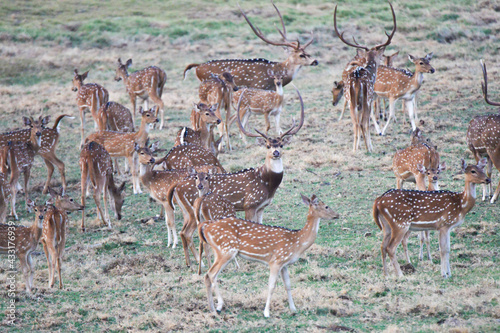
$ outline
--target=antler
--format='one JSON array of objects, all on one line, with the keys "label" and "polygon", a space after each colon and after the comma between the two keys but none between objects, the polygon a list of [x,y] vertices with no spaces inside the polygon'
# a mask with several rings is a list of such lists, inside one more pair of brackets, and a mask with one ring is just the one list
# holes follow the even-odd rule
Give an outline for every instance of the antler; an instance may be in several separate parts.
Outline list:
[{"label": "antler", "polygon": [[335,31],[340,40],[347,45],[355,48],[359,48],[369,51],[368,47],[359,45],[355,40],[353,41],[357,44],[353,44],[346,41],[343,37],[343,35],[345,32],[340,33],[338,30],[336,21],[337,5],[335,6],[334,15],[334,25]]},{"label": "antler", "polygon": [[380,49],[380,48],[388,46],[390,44],[393,37],[396,31],[397,26],[396,22],[396,18],[394,10],[392,5],[390,1],[389,4],[390,5],[393,18],[393,29],[390,35],[385,32],[386,36],[387,34],[388,39],[386,43],[382,44],[376,46],[375,49]]},{"label": "antler", "polygon": [[483,73],[484,80],[485,81],[481,83],[483,94],[486,102],[491,105],[496,106],[500,106],[500,103],[492,102],[488,99],[487,92],[487,75],[486,66],[483,61],[482,58],[480,61]]},{"label": "antler", "polygon": [[237,108],[236,112],[238,125],[243,134],[250,137],[259,137],[261,136],[267,139],[267,136],[256,130],[259,134],[259,135],[251,133],[245,130],[241,122],[240,115],[240,107],[241,101],[243,97],[247,90],[245,89],[241,94],[238,101]]},{"label": "antler", "polygon": [[298,126],[295,126],[295,120],[293,119],[292,127],[287,131],[279,137],[283,138],[287,135],[291,136],[296,134],[301,128],[304,122],[305,115],[304,112],[304,105],[303,100],[298,89],[297,89],[293,83],[292,84],[296,90],[300,101],[301,107],[301,118],[299,122]]}]

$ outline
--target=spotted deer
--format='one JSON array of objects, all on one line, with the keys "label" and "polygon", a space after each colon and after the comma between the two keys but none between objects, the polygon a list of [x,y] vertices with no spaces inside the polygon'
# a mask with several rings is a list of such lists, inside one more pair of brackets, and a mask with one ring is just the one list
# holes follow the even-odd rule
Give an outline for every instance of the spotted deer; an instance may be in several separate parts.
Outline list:
[{"label": "spotted deer", "polygon": [[217,116],[216,111],[217,105],[210,106],[203,103],[194,104],[193,112],[196,112],[197,124],[198,129],[184,127],[179,130],[174,145],[177,146],[183,144],[192,144],[201,146],[209,150],[217,157],[219,152],[218,146],[218,142],[215,140],[213,131],[215,126],[221,124],[221,119]]},{"label": "spotted deer", "polygon": [[483,170],[487,160],[483,158],[477,165],[467,165],[462,159],[462,170],[465,175],[465,190],[461,193],[446,191],[421,191],[394,189],[388,191],[376,199],[373,206],[373,214],[376,225],[383,231],[383,239],[381,247],[384,272],[387,276],[386,261],[386,254],[388,254],[397,276],[402,277],[402,273],[395,254],[397,247],[408,231],[418,231],[435,230],[439,231],[439,239],[441,262],[441,275],[446,278],[451,276],[449,261],[450,241],[450,231],[464,222],[466,214],[473,208],[476,198],[476,184],[489,183],[490,179],[486,175]]},{"label": "spotted deer", "polygon": [[89,110],[95,123],[95,127],[97,130],[98,118],[98,111],[100,107],[108,102],[109,98],[109,92],[102,86],[95,83],[83,83],[86,78],[87,78],[89,71],[82,74],[78,74],[78,70],[74,69],[73,85],[72,90],[77,93],[76,98],[76,102],[79,109],[81,124],[81,146],[83,146],[85,135],[84,137],[85,121],[85,111]]},{"label": "spotted deer", "polygon": [[121,132],[135,132],[134,125],[132,114],[129,109],[120,104],[112,101],[102,105],[98,111],[98,122],[97,127],[98,131],[103,131],[107,130]]},{"label": "spotted deer", "polygon": [[[10,202],[12,194],[11,193],[11,189],[8,178],[6,174],[0,171],[0,224],[5,223],[8,213],[8,203]],[[1,151],[5,148],[1,146],[0,150],[0,159],[2,159],[2,155]],[[4,162],[0,160],[0,164]]]},{"label": "spotted deer", "polygon": [[317,66],[319,62],[304,50],[313,42],[313,37],[302,46],[299,41],[290,42],[287,38],[285,25],[282,17],[277,7],[273,4],[281,22],[282,30],[277,29],[284,41],[278,42],[272,41],[265,37],[259,28],[254,26],[244,12],[240,9],[243,16],[257,37],[270,45],[285,47],[291,53],[284,62],[274,62],[264,59],[240,59],[214,60],[201,64],[191,64],[186,67],[184,71],[184,79],[189,70],[195,67],[197,78],[201,81],[209,79],[212,74],[216,75],[220,75],[225,72],[229,72],[233,77],[236,85],[271,90],[275,88],[274,79],[269,74],[269,69],[275,72],[285,72],[285,76],[283,80],[283,86],[289,84],[296,76],[302,66]]},{"label": "spotted deer", "polygon": [[[283,85],[284,73],[280,72],[274,72],[270,70],[269,75],[274,78],[275,87],[275,91],[253,88],[240,89],[234,93],[232,102],[235,107],[238,104],[241,96],[239,116],[242,120],[242,126],[245,127],[251,114],[255,113],[264,115],[266,127],[264,132],[267,134],[270,128],[269,116],[271,115],[275,118],[276,131],[279,135],[283,133],[279,125],[280,116],[283,106]],[[228,124],[230,125],[235,121],[236,115],[234,115]],[[246,141],[245,137],[243,136],[244,141]]]},{"label": "spotted deer", "polygon": [[[348,42],[344,39],[343,34],[338,31],[336,19],[337,5],[334,12],[334,27],[338,37],[344,43],[359,50],[358,53],[365,61],[352,61],[344,71],[346,72],[345,79],[343,75],[345,97],[349,103],[354,135],[353,148],[354,153],[359,148],[359,144],[362,134],[367,149],[370,153],[373,149],[370,136],[370,118],[372,115],[371,107],[374,99],[374,89],[377,73],[377,69],[385,49],[390,43],[397,29],[395,13],[391,3],[390,4],[393,20],[393,29],[391,34],[387,34],[387,40],[384,44],[380,44],[370,49],[368,47]],[[373,123],[376,127],[376,122]]]},{"label": "spotted deer", "polygon": [[140,146],[145,144],[148,138],[149,132],[153,124],[158,123],[158,119],[155,115],[154,109],[150,109],[149,111],[143,111],[141,106],[138,112],[142,115],[140,129],[136,132],[125,132],[103,131],[97,132],[90,135],[86,138],[85,142],[88,143],[93,141],[102,145],[111,157],[124,157],[126,158],[131,169],[132,176],[133,190],[134,194],[142,193],[138,176],[137,175],[137,166],[134,160],[135,147],[136,143]]},{"label": "spotted deer", "polygon": [[136,110],[136,101],[137,97],[141,98],[145,104],[145,109],[148,109],[148,99],[150,98],[158,107],[155,116],[158,117],[158,111],[160,116],[160,124],[159,129],[163,129],[164,119],[164,104],[161,98],[162,97],[163,89],[167,79],[166,73],[161,69],[155,66],[151,66],[129,74],[128,69],[132,63],[132,59],[128,59],[124,65],[119,57],[115,76],[115,80],[119,81],[123,79],[127,93],[128,93],[133,107],[133,119],[135,122]]},{"label": "spotted deer", "polygon": [[69,219],[67,212],[83,210],[84,206],[76,203],[73,199],[54,190],[49,187],[49,194],[51,195],[53,202],[46,205],[47,210],[44,216],[41,241],[47,259],[49,274],[49,280],[48,284],[50,288],[54,287],[55,281],[55,271],[57,270],[59,281],[59,289],[63,288],[61,272],[61,264],[64,252],[66,239],[66,232],[68,227]]},{"label": "spotted deer", "polygon": [[181,169],[206,165],[211,165],[215,166],[224,172],[225,170],[215,155],[209,150],[198,145],[190,144],[183,144],[174,147],[169,151],[165,157],[156,160],[155,164],[163,164],[164,170]]},{"label": "spotted deer", "polygon": [[26,289],[27,293],[31,293],[33,287],[34,267],[31,254],[35,251],[40,239],[42,235],[43,222],[46,211],[46,207],[43,205],[35,205],[33,202],[28,203],[34,211],[35,215],[34,223],[30,227],[19,225],[0,224],[0,254],[9,254],[9,261],[14,259],[14,255],[18,257],[25,281]]},{"label": "spotted deer", "polygon": [[[264,138],[267,151],[264,165],[258,168],[245,169],[237,172],[211,175],[209,176],[210,186],[213,192],[219,195],[232,203],[237,211],[245,211],[245,218],[261,223],[263,218],[263,211],[271,202],[277,189],[281,183],[283,176],[282,150],[284,145],[288,143],[288,138],[296,134],[304,124],[304,106],[301,95],[297,90],[301,106],[301,117],[298,125],[293,122],[292,127],[284,133],[277,137],[269,137],[263,133],[255,130],[258,134],[247,132],[242,126],[239,116],[237,118],[241,131],[247,136]],[[174,197],[183,214],[184,226],[180,234],[182,240],[187,265],[190,267],[189,248],[199,263],[199,259],[192,240],[193,234],[196,229],[196,221],[194,213],[194,202],[198,196],[194,177],[188,177],[187,179],[172,187],[168,191],[168,198]]]},{"label": "spotted deer", "polygon": [[264,312],[265,318],[270,316],[270,302],[279,274],[282,278],[287,292],[290,311],[297,312],[292,297],[288,266],[298,261],[301,255],[315,242],[319,228],[320,219],[332,220],[340,216],[314,195],[310,198],[301,195],[303,201],[309,208],[306,225],[301,230],[292,230],[277,226],[264,225],[249,221],[231,217],[213,222],[200,224],[200,236],[211,246],[215,254],[215,261],[205,276],[205,284],[207,288],[207,293],[210,312],[217,313],[214,305],[213,294],[214,288],[218,300],[217,311],[221,312],[224,303],[219,291],[217,280],[219,274],[229,262],[237,256],[268,265],[270,270],[268,294]]},{"label": "spotted deer", "polygon": [[[483,157],[487,157],[487,166],[486,173],[489,179],[491,177],[493,164],[500,172],[500,113],[480,116],[477,116],[470,121],[466,136],[466,142],[476,161],[479,161]],[[500,107],[500,103],[489,101],[487,93],[487,73],[485,64],[481,61],[481,65],[483,72],[484,82],[482,82],[482,87],[484,98],[487,104]],[[483,193],[482,200],[485,201],[493,192],[493,186],[491,182],[490,184],[483,184]],[[500,193],[500,181],[495,192],[491,198],[490,202],[494,204]]]},{"label": "spotted deer", "polygon": [[[374,111],[378,110],[379,112],[379,119],[385,119],[386,122],[387,120],[386,110],[387,108],[386,103],[386,99],[379,96],[378,95],[374,103]],[[385,55],[385,53],[382,57],[382,62],[381,66],[390,67],[394,67],[393,64],[395,58],[399,55],[399,50],[391,55]],[[404,102],[403,105],[403,121],[405,121],[404,114]],[[381,103],[381,102],[383,99],[383,109]],[[377,76],[378,78],[378,73]]]},{"label": "spotted deer", "polygon": [[[121,211],[124,201],[125,181],[118,188],[115,184],[111,159],[110,155],[103,146],[96,142],[91,141],[84,146],[80,153],[79,165],[81,172],[81,204],[83,207],[82,212],[81,231],[85,232],[85,200],[89,182],[92,182],[93,197],[96,204],[99,216],[103,224],[107,224],[109,229],[111,229],[111,224],[108,211],[108,205],[107,198],[109,193],[112,200],[112,208],[115,214],[117,220],[121,220]],[[104,203],[104,213],[101,205],[101,196],[103,197]]]},{"label": "spotted deer", "polygon": [[405,108],[408,112],[412,130],[416,130],[416,124],[418,120],[415,107],[415,98],[417,93],[422,85],[424,73],[434,73],[435,69],[430,65],[430,61],[434,53],[431,53],[422,58],[418,58],[408,54],[409,60],[415,64],[415,72],[413,73],[404,69],[400,69],[384,66],[380,66],[378,70],[376,83],[374,88],[376,95],[389,100],[389,117],[383,129],[379,134],[384,135],[389,125],[391,120],[395,115],[395,102],[401,99],[405,106]]}]

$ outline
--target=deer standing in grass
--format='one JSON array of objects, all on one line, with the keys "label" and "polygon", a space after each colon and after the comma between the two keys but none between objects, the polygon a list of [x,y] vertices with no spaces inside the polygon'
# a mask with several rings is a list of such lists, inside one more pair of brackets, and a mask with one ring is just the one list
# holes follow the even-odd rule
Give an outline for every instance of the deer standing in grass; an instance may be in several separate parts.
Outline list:
[{"label": "deer standing in grass", "polygon": [[95,127],[97,130],[98,122],[98,111],[100,107],[108,102],[109,98],[109,92],[102,86],[95,83],[88,83],[84,84],[83,81],[87,78],[89,71],[82,74],[78,74],[78,70],[74,69],[73,85],[72,90],[77,93],[76,98],[76,102],[79,109],[81,124],[81,146],[83,146],[85,135],[84,137],[85,121],[85,111],[89,110],[95,123]]},{"label": "deer standing in grass", "polygon": [[216,111],[217,105],[210,106],[203,103],[198,104],[194,103],[194,107],[193,112],[196,112],[197,124],[197,129],[184,127],[178,131],[175,142],[175,146],[183,144],[194,144],[205,148],[212,152],[217,157],[219,152],[217,141],[214,138],[214,126],[219,125],[221,121],[220,117],[217,116]]},{"label": "deer standing in grass", "polygon": [[[289,130],[275,138],[269,137],[263,133],[255,130],[258,134],[249,133],[242,126],[239,116],[239,104],[237,112],[237,118],[240,129],[247,136],[264,138],[267,149],[266,157],[263,167],[247,169],[232,173],[210,175],[210,188],[216,193],[232,203],[237,211],[245,211],[245,218],[261,223],[263,218],[263,211],[271,202],[283,178],[283,165],[282,160],[283,146],[288,143],[288,138],[296,134],[304,124],[304,106],[302,98],[297,90],[301,107],[301,116],[298,126],[294,122]],[[194,202],[198,197],[198,192],[196,188],[194,178],[191,177],[168,189],[168,198],[174,197],[182,212],[184,220],[183,229],[180,234],[182,240],[187,265],[190,267],[189,248],[199,263],[198,254],[195,249],[192,238],[197,225],[194,212]]]},{"label": "deer standing in grass", "polygon": [[[111,224],[108,211],[108,205],[107,198],[109,194],[112,199],[112,207],[117,220],[121,220],[121,211],[124,200],[125,181],[118,188],[115,184],[111,159],[110,155],[103,146],[95,142],[91,141],[82,148],[80,155],[79,163],[81,171],[81,204],[83,207],[82,212],[81,231],[85,231],[84,221],[85,219],[85,199],[88,188],[89,180],[92,184],[93,196],[99,215],[103,224],[107,224],[111,230]],[[101,196],[103,197],[104,203],[104,213],[101,205]]]},{"label": "deer standing in grass", "polygon": [[164,119],[164,104],[161,98],[162,97],[163,89],[167,79],[166,73],[161,69],[155,66],[151,66],[129,74],[128,69],[132,63],[132,59],[128,59],[124,65],[119,58],[115,76],[115,80],[119,81],[123,79],[127,93],[128,93],[133,107],[133,119],[135,122],[136,110],[136,101],[137,97],[141,98],[145,104],[145,109],[148,109],[148,99],[150,98],[158,107],[156,110],[156,117],[158,117],[158,111],[160,116],[160,124],[159,129],[163,129]]},{"label": "deer standing in grass", "polygon": [[401,99],[408,111],[410,122],[413,130],[415,130],[418,119],[416,112],[415,103],[416,94],[422,85],[424,73],[434,73],[435,69],[430,65],[430,61],[434,53],[431,53],[422,58],[418,58],[408,54],[409,59],[414,63],[416,67],[414,73],[408,71],[403,69],[399,69],[383,66],[379,66],[377,74],[377,79],[374,88],[375,92],[378,96],[389,100],[389,117],[383,129],[379,134],[384,135],[390,123],[391,119],[395,117],[395,102]]},{"label": "deer standing in grass", "polygon": [[441,275],[446,278],[451,276],[449,260],[450,242],[450,231],[464,222],[466,214],[473,208],[476,198],[476,184],[488,184],[490,180],[483,171],[487,159],[481,159],[477,165],[467,165],[462,159],[462,170],[465,174],[465,190],[461,193],[446,191],[419,191],[395,189],[388,191],[376,199],[373,206],[373,214],[376,225],[383,231],[383,239],[381,247],[384,272],[387,276],[386,260],[387,253],[398,277],[403,276],[395,254],[397,247],[408,231],[418,231],[435,230],[439,231],[439,239],[441,262]]},{"label": "deer standing in grass", "polygon": [[31,255],[35,251],[40,239],[42,235],[43,222],[46,211],[46,207],[43,205],[34,205],[33,202],[28,203],[35,213],[35,219],[31,227],[20,225],[15,226],[6,224],[0,224],[0,254],[9,254],[9,262],[14,262],[14,254],[18,257],[24,277],[26,286],[26,291],[30,294],[33,287],[34,269]]},{"label": "deer standing in grass", "polygon": [[[243,128],[245,127],[252,113],[256,113],[264,115],[266,126],[265,132],[267,135],[270,128],[269,115],[274,116],[276,128],[276,131],[279,135],[283,133],[280,127],[279,121],[283,105],[283,85],[284,73],[276,72],[276,73],[270,70],[269,75],[274,78],[276,91],[252,88],[242,88],[233,94],[233,105],[238,105],[241,96],[240,108],[239,111],[240,112],[239,117],[243,119],[242,124]],[[234,115],[230,121],[230,125],[235,121],[236,115]],[[246,144],[245,136],[242,137]]]},{"label": "deer standing in grass", "polygon": [[[64,117],[75,118],[64,114],[57,117],[55,122],[52,128],[47,128],[43,125],[49,122],[50,116],[43,117],[42,122],[43,127],[40,144],[39,145],[40,147],[37,152],[43,159],[47,167],[48,173],[46,182],[44,186],[43,193],[47,193],[51,178],[54,171],[54,165],[57,166],[61,176],[61,180],[64,192],[66,190],[65,167],[64,163],[56,157],[55,151],[59,140],[59,128],[60,122]],[[27,129],[21,129],[0,134],[0,147],[7,146],[9,141],[14,142],[18,141],[23,142],[31,142],[32,128]]]},{"label": "deer standing in grass", "polygon": [[[486,175],[491,178],[493,164],[499,172],[500,170],[500,113],[481,116],[477,116],[470,121],[466,136],[466,140],[469,148],[473,154],[477,162],[483,157],[487,157],[487,166]],[[500,106],[500,103],[489,101],[487,94],[487,74],[486,67],[481,60],[481,65],[483,72],[484,81],[482,84],[483,93],[486,103],[495,106]],[[490,184],[483,184],[483,193],[482,200],[485,201],[493,192],[493,186],[491,182]],[[500,193],[500,181],[495,192],[491,198],[490,202],[494,204]]]},{"label": "deer standing in grass", "polygon": [[128,132],[130,133],[107,131],[102,131],[94,133],[88,136],[84,142],[88,143],[92,141],[101,144],[111,157],[125,157],[130,165],[132,174],[133,192],[136,194],[142,193],[139,180],[137,173],[137,166],[134,159],[135,149],[135,145],[143,146],[147,142],[149,131],[153,124],[157,123],[158,119],[152,109],[148,111],[143,111],[142,107],[138,110],[142,117],[140,127],[137,132]]},{"label": "deer standing in grass", "polygon": [[[2,172],[0,172],[0,223],[4,223],[6,220],[8,213],[8,203],[10,202],[12,194],[11,193],[11,189],[8,178],[6,174]],[[2,147],[0,150],[4,149]],[[0,155],[0,159],[2,158]]]},{"label": "deer standing in grass", "polygon": [[201,237],[211,246],[215,254],[215,261],[205,276],[209,307],[212,313],[216,312],[213,299],[214,288],[218,300],[217,311],[221,311],[224,303],[219,291],[217,280],[219,274],[231,260],[237,256],[268,265],[270,270],[268,291],[268,295],[264,311],[264,316],[269,318],[271,299],[279,274],[282,278],[287,292],[290,311],[297,312],[293,301],[288,266],[296,262],[302,254],[316,241],[320,220],[325,219],[331,220],[340,216],[314,195],[310,199],[302,195],[303,202],[309,207],[306,225],[300,230],[292,230],[281,227],[264,225],[232,217],[200,225],[199,230]]},{"label": "deer standing in grass", "polygon": [[63,289],[63,285],[61,273],[61,263],[64,252],[66,239],[66,232],[68,227],[69,219],[67,212],[83,210],[84,206],[77,204],[73,199],[54,190],[49,188],[49,192],[54,202],[45,206],[47,210],[44,217],[43,224],[41,241],[47,259],[49,274],[49,288],[53,287],[55,283],[55,272],[57,269],[59,281],[59,289]]},{"label": "deer standing in grass", "polygon": [[282,30],[278,30],[284,41],[280,42],[274,42],[265,37],[259,28],[255,27],[250,21],[244,12],[240,9],[242,14],[254,33],[258,37],[266,43],[270,45],[285,47],[289,50],[290,54],[286,60],[282,62],[274,62],[264,59],[240,59],[214,60],[201,64],[189,64],[184,71],[184,78],[190,69],[196,68],[196,76],[201,81],[207,80],[213,75],[220,75],[227,71],[233,76],[234,82],[237,86],[243,86],[271,90],[275,88],[274,79],[269,74],[269,70],[276,72],[284,72],[283,86],[289,84],[296,76],[302,66],[317,66],[319,62],[304,50],[313,42],[313,37],[302,46],[299,41],[291,42],[287,39],[285,25],[282,17],[277,7],[273,4],[281,22]]},{"label": "deer standing in grass", "polygon": [[165,170],[182,169],[206,165],[213,165],[220,169],[222,172],[226,172],[216,156],[209,150],[198,145],[190,144],[184,144],[173,147],[165,157],[156,160],[155,164],[163,164]]},{"label": "deer standing in grass", "polygon": [[[350,43],[345,40],[342,33],[338,31],[336,20],[337,6],[335,7],[334,16],[334,24],[335,30],[340,40],[347,45],[365,51],[358,54],[364,61],[352,61],[345,70],[345,80],[343,75],[345,98],[348,100],[349,104],[354,133],[353,148],[354,153],[359,148],[359,144],[362,134],[364,139],[365,145],[368,151],[372,152],[373,148],[370,136],[370,117],[373,116],[371,111],[372,103],[374,99],[374,87],[377,74],[377,69],[384,51],[391,41],[396,31],[396,17],[391,3],[389,3],[391,8],[393,20],[393,29],[391,34],[387,34],[387,41],[370,49],[368,47]],[[376,122],[373,123],[377,127]]]}]

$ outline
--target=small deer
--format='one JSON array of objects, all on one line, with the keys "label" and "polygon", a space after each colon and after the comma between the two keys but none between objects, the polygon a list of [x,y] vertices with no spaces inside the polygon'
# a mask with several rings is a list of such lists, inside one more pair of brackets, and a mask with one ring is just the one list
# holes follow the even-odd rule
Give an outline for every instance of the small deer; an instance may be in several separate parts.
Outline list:
[{"label": "small deer", "polygon": [[43,223],[41,242],[48,262],[49,278],[49,288],[54,287],[55,281],[55,272],[57,269],[59,280],[59,289],[63,289],[63,284],[61,274],[61,263],[64,252],[66,239],[66,232],[68,227],[69,219],[67,212],[83,210],[84,206],[76,203],[73,199],[54,190],[49,187],[49,193],[54,202],[46,205],[46,211]]},{"label": "small deer", "polygon": [[418,231],[435,230],[439,231],[439,238],[441,261],[441,275],[446,278],[451,276],[449,261],[450,241],[450,231],[464,222],[466,214],[473,208],[476,198],[476,184],[488,184],[490,180],[483,171],[487,159],[481,159],[477,165],[467,165],[462,159],[462,170],[465,174],[465,190],[461,193],[446,191],[419,191],[395,189],[388,191],[376,199],[373,206],[373,214],[376,225],[383,231],[383,239],[381,247],[384,274],[387,275],[386,262],[387,253],[398,277],[403,276],[395,255],[397,247],[408,231]]},{"label": "small deer", "polygon": [[[492,166],[495,165],[496,169],[500,171],[500,113],[474,117],[471,121],[467,130],[466,141],[468,146],[477,162],[483,157],[487,157],[487,166],[486,175],[491,178],[492,171]],[[487,94],[487,73],[485,64],[481,61],[481,65],[483,72],[484,82],[482,82],[482,87],[483,93],[486,103],[495,106],[500,106],[500,103],[489,101]],[[482,200],[485,201],[493,192],[493,186],[491,182],[490,184],[483,184],[483,193]],[[495,192],[491,198],[490,203],[494,203],[500,194],[500,181]]]},{"label": "small deer", "polygon": [[185,144],[192,144],[201,146],[211,151],[217,157],[219,152],[217,141],[215,140],[213,130],[215,125],[219,125],[221,121],[220,117],[217,116],[216,111],[217,105],[209,106],[203,103],[198,104],[194,103],[194,107],[193,112],[196,112],[197,124],[197,128],[192,128],[184,127],[178,131],[174,146]]},{"label": "small deer", "polygon": [[86,138],[86,143],[93,141],[102,145],[111,157],[125,157],[130,165],[132,173],[133,192],[136,194],[142,193],[138,176],[137,175],[137,166],[134,160],[135,146],[136,144],[140,146],[145,145],[148,138],[149,131],[153,124],[157,123],[159,119],[155,116],[155,112],[151,109],[148,111],[143,111],[141,106],[138,112],[142,115],[141,125],[138,131],[126,133],[122,132],[104,131],[97,132],[90,135]]},{"label": "small deer", "polygon": [[[256,113],[264,115],[266,126],[265,133],[267,134],[270,128],[269,115],[274,116],[276,128],[276,132],[280,135],[283,133],[279,125],[280,117],[283,105],[283,84],[284,73],[269,71],[269,75],[274,78],[276,91],[252,88],[242,89],[239,90],[233,94],[233,105],[236,107],[240,103],[239,117],[243,119],[242,122],[243,127],[245,127],[251,114]],[[230,126],[234,121],[237,115],[234,115],[230,121]],[[245,138],[243,135],[243,140],[247,143]],[[239,101],[241,96],[241,102]]]},{"label": "small deer", "polygon": [[316,241],[320,220],[325,219],[331,220],[340,216],[314,195],[310,199],[301,194],[303,202],[309,207],[306,225],[300,230],[292,230],[281,227],[264,225],[232,217],[209,223],[204,223],[199,227],[201,238],[211,246],[215,254],[215,261],[205,276],[209,306],[211,313],[216,313],[213,298],[213,290],[215,289],[218,301],[217,311],[221,311],[224,304],[218,288],[217,278],[221,270],[234,258],[239,255],[243,258],[267,264],[270,270],[268,295],[264,311],[264,316],[269,318],[271,297],[280,273],[287,292],[290,311],[297,312],[292,297],[288,266],[296,262],[302,254]]},{"label": "small deer", "polygon": [[18,257],[24,277],[26,286],[27,293],[31,293],[33,287],[34,269],[31,255],[35,251],[40,239],[42,235],[43,221],[47,208],[43,205],[36,205],[32,202],[28,203],[35,213],[35,219],[31,227],[20,225],[0,224],[0,254],[9,254],[9,261],[15,255]]},{"label": "small deer", "polygon": [[[84,146],[80,154],[79,164],[81,171],[81,205],[83,206],[81,228],[83,233],[85,230],[84,222],[85,218],[85,198],[89,180],[93,186],[93,197],[102,222],[107,225],[111,230],[111,225],[108,210],[107,193],[109,193],[113,203],[112,208],[115,214],[117,220],[121,220],[121,211],[124,201],[125,181],[118,188],[115,184],[111,159],[110,155],[103,146],[98,143],[91,141]],[[104,213],[101,206],[101,195],[104,200]]]},{"label": "small deer", "polygon": [[119,132],[135,132],[134,125],[132,114],[129,109],[120,104],[112,101],[102,105],[98,111],[98,122],[97,127],[98,131],[103,131],[107,130]]},{"label": "small deer", "polygon": [[77,92],[76,98],[76,102],[79,109],[81,124],[81,146],[83,146],[85,135],[84,137],[85,121],[85,111],[89,110],[95,123],[95,127],[97,130],[98,118],[98,111],[100,107],[108,102],[109,98],[109,92],[102,86],[95,83],[90,83],[84,84],[83,81],[87,78],[89,71],[82,74],[78,74],[78,70],[74,70],[73,84],[72,91]]},{"label": "small deer", "polygon": [[165,170],[183,169],[205,165],[212,165],[217,167],[222,172],[226,172],[215,155],[209,150],[198,145],[190,144],[184,144],[173,147],[165,157],[156,160],[155,164],[163,164]]},{"label": "small deer", "polygon": [[127,93],[128,93],[133,107],[133,119],[135,122],[136,110],[136,101],[137,97],[141,98],[145,104],[145,109],[148,109],[148,99],[150,98],[157,106],[155,117],[158,117],[158,111],[160,115],[160,124],[159,129],[163,129],[164,119],[164,104],[161,98],[162,97],[163,89],[167,79],[166,73],[161,69],[155,66],[151,66],[129,74],[128,69],[132,63],[132,59],[128,59],[124,65],[119,57],[115,76],[115,80],[119,81],[123,79]]}]

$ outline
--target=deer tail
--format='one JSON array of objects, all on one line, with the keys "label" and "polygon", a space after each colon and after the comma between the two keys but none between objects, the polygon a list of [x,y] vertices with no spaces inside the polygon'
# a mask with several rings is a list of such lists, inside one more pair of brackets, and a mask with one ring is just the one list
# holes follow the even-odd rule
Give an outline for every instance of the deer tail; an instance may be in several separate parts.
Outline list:
[{"label": "deer tail", "polygon": [[183,76],[184,76],[184,80],[186,79],[186,75],[188,71],[195,67],[197,67],[201,64],[191,64],[189,65],[185,68]]},{"label": "deer tail", "polygon": [[58,116],[55,121],[54,124],[53,129],[57,131],[59,134],[59,124],[61,120],[65,117],[67,117],[71,119],[74,119],[75,117],[65,114],[61,114],[63,115]]},{"label": "deer tail", "polygon": [[380,200],[376,199],[373,206],[373,215],[375,223],[376,223],[380,230],[382,230],[382,226],[379,219],[379,210],[378,205],[379,201]]}]

